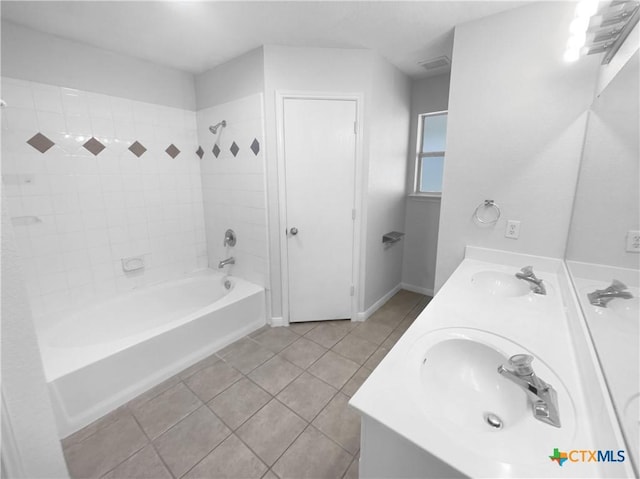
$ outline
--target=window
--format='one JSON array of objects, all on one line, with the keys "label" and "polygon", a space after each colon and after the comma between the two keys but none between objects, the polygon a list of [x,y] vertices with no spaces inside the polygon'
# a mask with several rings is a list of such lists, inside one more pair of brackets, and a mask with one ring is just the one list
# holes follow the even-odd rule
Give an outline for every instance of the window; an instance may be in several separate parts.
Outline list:
[{"label": "window", "polygon": [[440,112],[424,114],[419,116],[419,126],[418,147],[416,171],[416,180],[415,193],[422,194],[440,195],[442,191],[442,181],[445,153],[447,118],[448,112]]}]

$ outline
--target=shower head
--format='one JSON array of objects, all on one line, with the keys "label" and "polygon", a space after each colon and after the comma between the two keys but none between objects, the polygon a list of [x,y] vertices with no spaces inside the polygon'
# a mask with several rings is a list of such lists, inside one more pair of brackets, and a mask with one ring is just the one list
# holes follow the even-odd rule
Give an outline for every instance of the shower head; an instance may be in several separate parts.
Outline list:
[{"label": "shower head", "polygon": [[226,120],[222,120],[222,121],[213,126],[210,126],[209,129],[213,134],[216,134],[219,127],[226,127]]}]

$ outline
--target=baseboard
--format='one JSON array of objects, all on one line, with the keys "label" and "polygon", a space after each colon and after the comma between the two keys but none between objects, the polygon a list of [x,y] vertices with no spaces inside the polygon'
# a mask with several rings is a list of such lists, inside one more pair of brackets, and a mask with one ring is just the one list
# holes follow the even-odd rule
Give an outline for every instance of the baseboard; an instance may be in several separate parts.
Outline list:
[{"label": "baseboard", "polygon": [[356,321],[364,321],[372,315],[390,299],[394,295],[402,288],[402,284],[398,284],[382,297],[378,300],[364,312],[358,312],[356,317]]},{"label": "baseboard", "polygon": [[279,327],[288,326],[283,317],[272,317],[269,322],[270,326],[275,327]]},{"label": "baseboard", "polygon": [[434,290],[413,285],[405,283],[401,283],[401,289],[405,289],[405,290],[425,295],[433,297],[434,295]]}]

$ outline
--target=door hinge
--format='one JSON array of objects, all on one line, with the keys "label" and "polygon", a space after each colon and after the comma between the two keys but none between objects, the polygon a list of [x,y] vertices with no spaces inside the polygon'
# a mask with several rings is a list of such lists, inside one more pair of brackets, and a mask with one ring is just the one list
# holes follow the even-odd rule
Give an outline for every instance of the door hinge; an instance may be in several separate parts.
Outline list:
[{"label": "door hinge", "polygon": [[354,134],[356,134],[357,136],[358,128],[357,130],[358,124],[357,126],[357,121],[354,121]]},{"label": "door hinge", "polygon": [[352,209],[352,220],[355,220],[356,218],[356,210],[354,209]]},{"label": "door hinge", "polygon": [[355,287],[352,285],[350,288],[350,296],[354,296],[355,292]]}]

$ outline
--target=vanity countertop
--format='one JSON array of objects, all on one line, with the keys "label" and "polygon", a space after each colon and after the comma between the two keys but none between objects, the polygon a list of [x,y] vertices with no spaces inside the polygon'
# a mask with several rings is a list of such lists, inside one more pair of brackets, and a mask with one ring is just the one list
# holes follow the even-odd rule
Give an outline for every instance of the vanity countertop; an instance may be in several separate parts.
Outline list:
[{"label": "vanity countertop", "polygon": [[[556,447],[562,451],[594,449],[618,449],[614,442],[594,433],[591,425],[567,318],[559,275],[565,275],[566,271],[561,260],[471,247],[467,247],[465,258],[443,287],[352,398],[350,404],[357,410],[467,475],[476,477],[603,477],[604,471],[598,463],[571,462],[560,470],[558,463],[549,459]],[[441,415],[425,414],[419,395],[415,394],[415,345],[424,343],[426,336],[448,327],[498,336],[506,344],[513,344],[534,356],[534,370],[558,390],[560,414],[564,430],[534,420],[529,409],[533,437],[509,437],[506,425],[503,431],[490,430],[472,431],[459,425],[445,413]],[[511,276],[526,265],[532,265],[536,275],[544,281],[548,294],[543,296],[530,292],[508,297],[490,294],[470,281],[480,273]],[[555,384],[545,375],[545,371],[553,371],[562,384]],[[486,454],[478,444],[491,444],[491,454]]]}]

